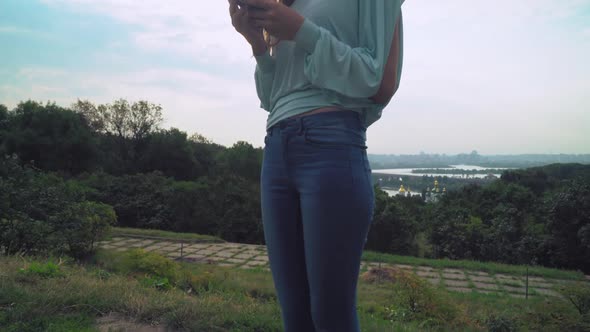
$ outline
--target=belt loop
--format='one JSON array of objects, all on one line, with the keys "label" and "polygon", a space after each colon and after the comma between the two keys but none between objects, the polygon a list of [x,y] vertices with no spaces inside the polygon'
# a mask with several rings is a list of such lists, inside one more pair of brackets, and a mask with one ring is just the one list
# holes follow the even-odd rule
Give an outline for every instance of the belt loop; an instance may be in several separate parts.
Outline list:
[{"label": "belt loop", "polygon": [[298,135],[301,136],[303,133],[304,128],[303,121],[303,117],[299,117],[298,119],[299,125]]}]

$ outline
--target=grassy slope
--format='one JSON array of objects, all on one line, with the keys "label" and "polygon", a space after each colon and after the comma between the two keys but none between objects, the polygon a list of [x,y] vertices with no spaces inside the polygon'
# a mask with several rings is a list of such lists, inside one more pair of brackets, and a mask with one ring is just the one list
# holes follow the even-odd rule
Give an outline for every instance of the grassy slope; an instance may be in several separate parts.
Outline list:
[{"label": "grassy slope", "polygon": [[[175,329],[187,329],[193,331],[277,331],[282,330],[280,313],[270,273],[266,271],[235,269],[212,265],[181,263],[181,269],[197,277],[208,276],[207,287],[189,292],[176,288],[165,291],[141,284],[142,274],[118,272],[116,264],[123,253],[101,249],[91,262],[83,264],[66,263],[61,266],[63,276],[45,278],[37,275],[23,276],[18,270],[31,264],[32,257],[25,258],[0,256],[0,331],[96,331],[95,320],[111,312],[119,313],[133,320],[150,324],[160,324]],[[475,294],[461,294],[444,292],[444,296],[434,299],[444,307],[453,306],[460,309],[454,327],[463,330],[482,330],[486,320],[491,315],[503,316],[517,314],[535,319],[546,312],[572,316],[572,310],[565,301],[557,300],[550,308],[546,308],[548,301],[540,298],[527,301],[503,295]],[[431,331],[450,329],[444,325],[424,326],[429,320],[405,320],[400,318],[394,323],[388,321],[385,308],[393,302],[392,284],[388,283],[367,283],[360,278],[358,288],[358,312],[363,331]],[[40,257],[35,259],[45,263],[45,258]]]}]

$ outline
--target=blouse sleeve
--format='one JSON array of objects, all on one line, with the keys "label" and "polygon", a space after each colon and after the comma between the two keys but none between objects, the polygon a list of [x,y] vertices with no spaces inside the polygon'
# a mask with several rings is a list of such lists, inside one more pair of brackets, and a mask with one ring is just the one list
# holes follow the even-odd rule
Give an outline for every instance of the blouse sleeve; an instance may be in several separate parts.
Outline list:
[{"label": "blouse sleeve", "polygon": [[339,40],[329,31],[315,24],[306,18],[294,39],[297,46],[303,48],[307,53],[304,64],[304,73],[311,83],[319,87],[335,91],[346,96],[354,98],[369,98],[375,95],[380,87],[394,34],[395,25],[401,13],[401,0],[359,0],[359,47],[353,47]]},{"label": "blouse sleeve", "polygon": [[275,60],[270,55],[268,49],[265,54],[259,56],[255,56],[257,63],[255,71],[255,78],[256,88],[257,94],[260,100],[260,107],[266,110],[266,111],[270,111],[270,96],[274,78],[275,66]]}]

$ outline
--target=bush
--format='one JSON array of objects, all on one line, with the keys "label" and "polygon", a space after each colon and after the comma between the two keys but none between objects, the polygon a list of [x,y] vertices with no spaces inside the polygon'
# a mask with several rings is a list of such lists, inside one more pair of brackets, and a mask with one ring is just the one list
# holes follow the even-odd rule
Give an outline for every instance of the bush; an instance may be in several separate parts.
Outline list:
[{"label": "bush", "polygon": [[25,268],[21,268],[18,273],[22,276],[26,277],[37,276],[44,278],[50,278],[61,277],[65,275],[61,270],[60,266],[52,262],[41,263],[37,262],[31,262],[29,266]]},{"label": "bush", "polygon": [[65,181],[56,175],[39,173],[33,166],[21,166],[17,158],[13,157],[0,157],[0,251],[9,254],[21,253],[34,254],[68,253],[75,256],[85,255],[94,249],[94,242],[99,239],[116,220],[115,214],[111,206],[85,201],[86,188],[73,181]]},{"label": "bush", "polygon": [[69,249],[68,253],[74,257],[83,257],[94,251],[94,244],[105,235],[111,225],[116,223],[116,215],[112,207],[106,204],[91,202],[83,202],[73,204],[65,208],[63,212],[60,216],[60,224],[63,228],[62,231]]},{"label": "bush", "polygon": [[118,257],[118,259],[114,264],[113,268],[117,271],[129,274],[141,274],[153,277],[162,278],[166,278],[173,283],[179,279],[180,269],[180,265],[177,263],[155,252],[147,252],[140,248],[129,250],[122,255]]},{"label": "bush", "polygon": [[517,330],[517,325],[514,319],[510,317],[503,315],[496,315],[492,314],[486,319],[485,324],[489,332],[512,332]]},{"label": "bush", "polygon": [[393,323],[416,321],[421,321],[423,326],[463,326],[469,323],[462,314],[461,307],[454,303],[445,291],[435,288],[429,283],[412,272],[407,272],[401,269],[387,268],[372,268],[363,275],[362,279],[368,282],[385,281],[393,282],[391,304],[385,308],[385,318]]}]

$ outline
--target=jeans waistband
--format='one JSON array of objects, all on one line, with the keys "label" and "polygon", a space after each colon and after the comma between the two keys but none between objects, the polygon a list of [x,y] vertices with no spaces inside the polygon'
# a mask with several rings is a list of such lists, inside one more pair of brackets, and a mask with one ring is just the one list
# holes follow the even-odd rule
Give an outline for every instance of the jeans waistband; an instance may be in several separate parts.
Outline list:
[{"label": "jeans waistband", "polygon": [[285,119],[280,121],[267,130],[267,132],[270,136],[275,130],[284,130],[290,128],[296,128],[302,131],[304,128],[317,127],[331,127],[336,126],[365,131],[365,129],[362,125],[362,121],[360,113],[352,110],[341,110],[343,111],[324,112],[298,117]]}]

